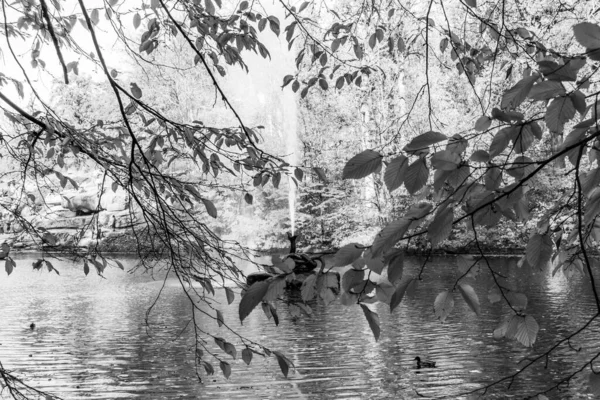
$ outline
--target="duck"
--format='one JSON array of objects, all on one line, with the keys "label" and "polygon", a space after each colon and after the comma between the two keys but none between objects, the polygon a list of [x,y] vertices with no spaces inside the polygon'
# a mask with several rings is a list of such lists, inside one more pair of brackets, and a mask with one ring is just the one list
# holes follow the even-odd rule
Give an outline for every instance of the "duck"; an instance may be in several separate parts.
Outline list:
[{"label": "duck", "polygon": [[436,362],[428,361],[422,361],[420,357],[418,356],[413,359],[417,362],[416,367],[416,369],[427,368],[436,368]]}]

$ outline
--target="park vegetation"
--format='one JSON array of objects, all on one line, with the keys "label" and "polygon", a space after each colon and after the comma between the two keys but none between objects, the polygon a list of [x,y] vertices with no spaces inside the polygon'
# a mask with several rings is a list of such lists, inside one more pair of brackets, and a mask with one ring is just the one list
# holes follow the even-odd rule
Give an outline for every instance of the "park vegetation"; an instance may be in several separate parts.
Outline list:
[{"label": "park vegetation", "polygon": [[[1,141],[4,174],[18,181],[17,204],[39,202],[39,194],[79,185],[71,175],[77,167],[102,173],[102,193],[125,191],[144,224],[130,227],[143,268],[150,269],[166,261],[168,270],[179,279],[195,308],[229,329],[220,310],[200,307],[219,285],[229,281],[237,286],[225,288],[229,305],[239,296],[239,320],[260,308],[277,322],[277,305],[289,307],[293,313],[311,315],[311,302],[340,302],[364,314],[376,340],[380,335],[380,317],[370,305],[382,301],[392,313],[418,285],[433,253],[460,252],[456,277],[435,299],[433,316],[444,322],[457,301],[464,301],[476,315],[484,307],[508,306],[513,314],[490,329],[494,337],[534,346],[540,326],[527,309],[527,294],[514,291],[489,261],[489,252],[521,252],[520,268],[584,277],[592,289],[597,311],[540,355],[525,361],[514,374],[502,377],[470,393],[476,395],[517,380],[523,370],[543,366],[555,350],[591,327],[600,315],[598,243],[600,239],[600,145],[598,65],[600,61],[600,25],[594,3],[579,0],[534,2],[483,0],[276,2],[283,17],[270,14],[257,0],[222,5],[220,0],[150,1],[128,2],[120,1],[2,0],[2,55],[17,67],[0,73]],[[231,69],[248,70],[252,56],[271,62],[287,47],[294,66],[282,76],[281,90],[295,94],[303,158],[293,165],[264,132],[261,120],[246,122],[225,86]],[[259,237],[255,247],[272,248],[282,244],[289,186],[298,186],[298,222],[307,254],[329,252],[336,254],[302,282],[300,299],[283,301],[287,284],[296,279],[294,258],[274,257],[270,278],[248,286],[235,260],[252,257],[243,237]],[[237,343],[231,343],[193,321],[197,375],[214,373],[216,364],[227,378],[233,372],[227,360],[239,354],[248,365],[254,356],[275,356],[285,376],[294,366],[282,350],[270,349],[236,331]],[[24,216],[14,200],[1,206],[45,252],[32,267],[57,272],[46,253],[81,260],[82,274],[122,266],[98,245],[59,247],[59,239]],[[583,373],[594,393],[600,394],[600,375],[596,375],[598,352],[543,392],[530,394],[541,399]],[[0,384],[16,398],[24,398],[37,391],[0,367]],[[49,70],[55,64],[54,98],[50,102],[31,75]],[[123,48],[120,62],[99,44],[100,26],[110,31]],[[426,256],[418,275],[403,275],[403,256],[414,251]],[[495,285],[485,296],[471,279],[476,268],[491,277]],[[238,217],[262,220],[257,230],[232,226]],[[8,275],[18,267],[6,245],[2,250]],[[93,81],[85,77],[84,65],[96,67],[103,79]],[[266,46],[266,39],[276,37],[285,44],[281,49]],[[331,268],[350,266],[340,280]],[[211,337],[222,351],[215,352],[205,343]],[[202,116],[216,102],[216,116]],[[20,54],[27,48],[27,66]]]}]

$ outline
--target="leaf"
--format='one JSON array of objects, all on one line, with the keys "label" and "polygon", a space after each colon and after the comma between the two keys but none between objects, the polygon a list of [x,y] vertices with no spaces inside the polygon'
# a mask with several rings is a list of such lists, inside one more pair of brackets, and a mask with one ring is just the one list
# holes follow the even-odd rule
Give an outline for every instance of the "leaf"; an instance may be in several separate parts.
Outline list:
[{"label": "leaf", "polygon": [[378,301],[386,304],[390,302],[391,297],[394,293],[396,289],[393,285],[386,282],[380,282],[376,287],[376,291],[374,299]]},{"label": "leaf", "polygon": [[225,287],[225,290],[227,301],[229,305],[233,303],[235,297],[234,294],[233,290],[229,288]]},{"label": "leaf", "polygon": [[435,215],[434,219],[429,226],[427,230],[427,236],[431,243],[432,248],[436,247],[441,243],[448,238],[452,230],[452,223],[454,218],[453,209],[452,207],[448,207]]},{"label": "leaf", "polygon": [[434,304],[434,311],[437,318],[443,323],[454,308],[454,301],[452,293],[447,290],[440,293],[436,298]]},{"label": "leaf", "polygon": [[[47,260],[45,260],[45,263],[49,272],[55,271],[54,272],[58,275],[60,275],[58,270],[54,268],[51,262]],[[105,262],[105,260],[102,261]]]},{"label": "leaf", "polygon": [[7,258],[5,262],[5,270],[7,274],[8,275],[10,275],[12,273],[15,266],[15,262],[11,258]]},{"label": "leaf", "polygon": [[286,276],[281,275],[273,279],[270,284],[267,292],[262,299],[262,300],[267,302],[276,301],[279,297],[283,295],[286,285]]},{"label": "leaf", "polygon": [[419,191],[426,183],[429,176],[429,170],[427,167],[426,162],[424,158],[420,158],[409,166],[407,170],[405,175],[404,184],[408,192],[412,195]]},{"label": "leaf", "polygon": [[278,189],[281,178],[281,174],[280,172],[276,172],[273,176],[272,181],[273,186]]},{"label": "leaf", "polygon": [[272,16],[268,16],[269,26],[272,32],[275,33],[276,36],[279,36],[280,32],[280,25],[279,21],[276,17]]},{"label": "leaf", "polygon": [[380,335],[380,323],[378,314],[370,310],[366,305],[362,304],[360,304],[361,307],[364,313],[368,323],[374,335],[376,341],[379,339]]},{"label": "leaf", "polygon": [[471,154],[470,160],[476,162],[482,162],[486,163],[490,160],[490,156],[488,152],[484,150],[477,150]]},{"label": "leaf", "polygon": [[489,153],[490,159],[492,159],[503,152],[509,144],[513,131],[514,127],[510,126],[512,127],[507,127],[502,129],[497,132],[493,139],[489,149]]},{"label": "leaf", "polygon": [[509,321],[505,319],[493,332],[493,337],[495,340],[499,340],[505,337],[507,329],[508,329]]},{"label": "leaf", "polygon": [[591,193],[585,207],[584,217],[584,221],[585,225],[591,225],[594,221],[600,212],[600,191],[595,186],[594,189]]},{"label": "leaf", "polygon": [[253,196],[249,193],[247,193],[244,195],[244,199],[247,204],[252,205],[253,203]]},{"label": "leaf", "polygon": [[371,252],[372,251],[369,250],[365,251],[364,257],[366,264],[367,268],[376,274],[380,275],[383,270],[385,265],[384,264],[383,259],[381,256],[377,257],[372,256]]},{"label": "leaf", "polygon": [[294,173],[294,175],[299,182],[301,182],[303,179],[304,172],[299,168],[295,168]]},{"label": "leaf", "polygon": [[362,282],[364,280],[365,270],[348,269],[344,274],[342,278],[342,283],[341,285],[344,292],[347,292],[358,283]]},{"label": "leaf", "polygon": [[342,173],[342,179],[361,179],[380,169],[382,164],[382,155],[378,152],[369,149],[357,154],[348,161],[345,166]]},{"label": "leaf", "polygon": [[84,260],[84,274],[87,276],[88,275],[90,270],[89,265],[87,261],[88,260]]},{"label": "leaf", "polygon": [[402,276],[404,264],[404,252],[401,250],[397,250],[390,255],[386,255],[384,258],[388,265],[388,280],[394,285]]},{"label": "leaf", "polygon": [[533,143],[535,139],[532,129],[531,125],[527,124],[522,126],[518,129],[517,134],[513,139],[513,146],[515,153],[520,154],[524,153]]},{"label": "leaf", "polygon": [[532,316],[528,315],[523,318],[521,316],[515,337],[515,339],[525,346],[528,347],[532,347],[536,340],[539,330],[539,326],[535,319]]},{"label": "leaf", "polygon": [[213,203],[210,200],[203,198],[201,199],[209,215],[214,218],[217,218],[217,210]]},{"label": "leaf", "polygon": [[545,234],[543,235],[539,234],[534,234],[529,240],[526,249],[526,258],[528,263],[532,266],[540,268],[546,265],[550,259],[553,251],[553,242],[550,235]]},{"label": "leaf", "polygon": [[352,264],[356,260],[362,255],[363,251],[362,245],[357,243],[351,243],[344,246],[338,250],[334,256],[333,261],[333,266],[346,266]]},{"label": "leaf", "polygon": [[[205,0],[205,8],[207,13],[211,15],[215,15],[215,11],[216,11],[215,7],[212,1],[213,0]],[[154,3],[154,0],[153,1]],[[157,2],[158,4],[158,1]]]},{"label": "leaf", "polygon": [[508,325],[506,329],[505,337],[509,339],[513,339],[516,337],[518,330],[519,326],[523,320],[524,319],[522,316],[518,315],[513,315],[508,322]]},{"label": "leaf", "polygon": [[504,336],[509,339],[514,339],[517,332],[520,321],[522,317],[519,315],[512,315],[507,322],[507,327],[506,325]]},{"label": "leaf", "polygon": [[307,302],[313,299],[316,295],[316,283],[317,275],[314,274],[307,277],[302,284],[301,289],[301,295],[303,302]]},{"label": "leaf", "polygon": [[313,171],[315,172],[319,179],[325,183],[327,183],[327,178],[325,173],[323,169],[319,167],[313,167]]},{"label": "leaf", "polygon": [[443,38],[440,42],[440,51],[443,53],[447,49],[449,42],[448,38]]},{"label": "leaf", "polygon": [[122,270],[124,270],[124,265],[118,260],[114,260],[115,263],[118,267],[119,268]]},{"label": "leaf", "polygon": [[512,307],[513,308],[519,311],[525,310],[527,306],[528,300],[526,295],[522,293],[515,292],[510,291],[506,295],[507,300],[509,301]]},{"label": "leaf", "polygon": [[90,15],[90,19],[93,25],[97,25],[99,21],[99,13],[98,9],[93,9]]},{"label": "leaf", "polygon": [[524,115],[522,113],[514,111],[509,111],[505,112],[500,110],[497,108],[493,108],[491,113],[491,117],[498,120],[509,123],[512,121],[520,121],[524,119]]},{"label": "leaf", "polygon": [[409,289],[415,286],[417,280],[413,278],[406,278],[401,281],[396,290],[392,296],[390,302],[390,313],[398,306]]},{"label": "leaf", "polygon": [[427,149],[431,145],[442,141],[447,140],[447,136],[439,132],[433,131],[428,131],[412,139],[408,145],[404,147],[403,151],[410,152],[421,151]]},{"label": "leaf", "polygon": [[224,341],[222,349],[234,359],[236,359],[237,352],[235,346],[231,343]]},{"label": "leaf", "polygon": [[374,32],[370,37],[368,41],[369,46],[372,50],[374,48],[377,42],[376,41],[376,36]]},{"label": "leaf", "polygon": [[292,75],[286,75],[283,79],[282,88],[286,87],[288,84],[294,80],[294,76]]},{"label": "leaf", "polygon": [[224,323],[224,318],[222,312],[218,310],[216,310],[217,317],[216,318],[219,327],[221,327]]},{"label": "leaf", "polygon": [[[468,140],[463,137],[459,134],[456,134],[449,138],[449,139],[445,150],[460,156],[464,152],[465,152],[469,144]],[[460,158],[459,161],[460,164]]]},{"label": "leaf", "polygon": [[336,299],[336,295],[335,294],[331,288],[324,287],[321,291],[320,290],[319,296],[323,301],[326,306],[330,304]]},{"label": "leaf", "polygon": [[480,303],[477,295],[473,288],[470,285],[462,283],[458,285],[459,291],[465,301],[470,308],[479,316],[481,311],[480,307]]},{"label": "leaf", "polygon": [[457,169],[461,161],[461,159],[459,155],[455,153],[448,150],[445,150],[434,153],[431,158],[431,163],[433,168],[447,171],[451,171]]},{"label": "leaf", "polygon": [[340,280],[339,274],[337,272],[333,272],[329,271],[331,272],[326,272],[319,275],[317,286],[318,285],[334,289],[337,291],[339,290]]},{"label": "leaf", "polygon": [[248,365],[250,365],[251,362],[253,357],[253,353],[252,350],[247,347],[242,350],[242,358],[244,362]]},{"label": "leaf", "polygon": [[502,97],[501,106],[502,109],[516,109],[527,97],[532,87],[535,82],[539,78],[537,74],[534,74],[521,80],[511,88],[506,91]]},{"label": "leaf", "polygon": [[279,365],[282,372],[286,378],[288,377],[289,369],[289,364],[291,364],[291,362],[284,355],[277,351],[273,351],[273,353],[276,357]]},{"label": "leaf", "polygon": [[534,85],[529,93],[530,98],[535,101],[543,101],[562,96],[566,95],[566,90],[561,82],[548,80]]},{"label": "leaf", "polygon": [[208,376],[209,375],[213,375],[214,373],[214,369],[210,363],[206,361],[202,361],[202,364]]},{"label": "leaf", "polygon": [[[261,305],[261,307],[265,315],[268,319],[269,320],[274,317],[273,312],[272,314],[273,307],[267,303],[266,302],[262,302]],[[277,326],[277,321],[275,321],[275,322]]]},{"label": "leaf", "polygon": [[58,241],[57,237],[53,234],[49,232],[44,232],[43,236],[42,234],[42,239],[43,243],[45,243],[51,246],[56,246]]},{"label": "leaf", "polygon": [[387,250],[393,247],[399,239],[400,239],[405,235],[412,221],[403,218],[392,222],[382,229],[377,235],[371,247],[371,252],[373,256],[381,256]]},{"label": "leaf", "polygon": [[569,97],[570,97],[576,110],[578,111],[583,117],[587,109],[586,98],[586,96],[579,90],[572,92]]},{"label": "leaf", "polygon": [[564,64],[559,64],[553,61],[545,60],[538,62],[539,69],[545,76],[548,80],[563,81],[576,81],[577,77],[578,71],[585,62],[585,58],[581,58],[577,59],[563,59]]},{"label": "leaf", "polygon": [[226,379],[228,379],[231,374],[231,368],[230,364],[224,361],[220,361],[220,367]]},{"label": "leaf", "polygon": [[141,22],[141,17],[137,12],[133,17],[133,23],[134,29],[136,29],[140,26]]},{"label": "leaf", "polygon": [[600,26],[592,23],[587,22],[583,22],[573,26],[573,29],[576,40],[584,47],[588,49],[593,49],[600,48]]},{"label": "leaf", "polygon": [[402,37],[398,37],[397,44],[397,48],[399,53],[403,53],[405,51],[406,47],[406,45]]},{"label": "leaf", "polygon": [[535,163],[528,157],[520,155],[520,156],[516,157],[512,162],[508,163],[508,169],[505,170],[509,175],[515,178],[520,179],[529,174],[535,169]]},{"label": "leaf", "polygon": [[[476,262],[475,258],[471,255],[459,255],[457,258],[457,266],[458,270],[461,275],[465,274],[469,271],[474,271],[476,268]],[[466,276],[468,276],[472,273],[470,273]]]},{"label": "leaf", "polygon": [[296,265],[292,258],[287,257],[283,260],[282,260],[277,256],[272,256],[272,260],[273,266],[281,270],[282,272],[287,273],[291,273],[295,267]]},{"label": "leaf", "polygon": [[473,8],[476,8],[477,6],[477,1],[475,0],[465,0],[465,3],[469,6]]},{"label": "leaf", "polygon": [[267,21],[267,19],[265,18],[263,18],[259,21],[258,26],[260,32],[261,32],[265,29]]},{"label": "leaf", "polygon": [[384,176],[384,181],[389,192],[393,191],[401,186],[404,180],[406,171],[408,166],[408,158],[402,155],[401,155],[394,159],[387,165],[386,170]]},{"label": "leaf", "polygon": [[239,304],[239,314],[241,323],[250,313],[262,300],[266,294],[269,288],[270,281],[266,280],[266,281],[257,282],[250,286],[242,298]]},{"label": "leaf", "polygon": [[550,131],[556,133],[561,133],[564,128],[564,124],[575,116],[576,110],[570,97],[561,97],[553,100],[548,107],[545,116],[545,121]]},{"label": "leaf", "polygon": [[310,5],[310,1],[304,1],[299,8],[297,12],[300,13],[304,10]]},{"label": "leaf", "polygon": [[484,115],[480,117],[476,120],[475,126],[475,130],[482,132],[490,128],[492,120],[488,117],[489,116]]},{"label": "leaf", "polygon": [[135,82],[130,84],[130,89],[132,94],[135,98],[140,99],[142,96],[142,91]]}]

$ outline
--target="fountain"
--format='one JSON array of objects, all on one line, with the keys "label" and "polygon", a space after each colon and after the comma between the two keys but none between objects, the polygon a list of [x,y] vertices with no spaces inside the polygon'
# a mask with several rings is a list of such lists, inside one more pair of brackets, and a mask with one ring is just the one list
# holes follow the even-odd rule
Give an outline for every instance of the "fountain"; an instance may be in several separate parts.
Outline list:
[{"label": "fountain", "polygon": [[292,230],[291,234],[289,231],[287,234],[288,239],[290,242],[290,254],[295,254],[296,252],[296,243],[298,236],[299,235],[294,235],[293,224],[292,226]]},{"label": "fountain", "polygon": [[[291,230],[292,237],[295,233],[295,217],[296,195],[296,186],[291,176],[290,175],[289,182],[289,188],[288,197],[289,211]],[[289,238],[289,233],[288,236]]]},{"label": "fountain", "polygon": [[[290,251],[286,258],[291,259],[294,263],[293,272],[297,277],[287,286],[299,287],[307,276],[314,273],[319,265],[319,261],[323,262],[320,256],[312,257],[303,253],[297,253],[297,245],[296,243],[299,235],[288,232],[287,237],[290,242]],[[266,280],[282,272],[277,270],[277,264],[283,262],[277,255],[277,263],[274,261],[274,265],[263,265],[265,272],[256,272],[248,275],[246,281],[247,285],[252,285],[253,283]]]}]

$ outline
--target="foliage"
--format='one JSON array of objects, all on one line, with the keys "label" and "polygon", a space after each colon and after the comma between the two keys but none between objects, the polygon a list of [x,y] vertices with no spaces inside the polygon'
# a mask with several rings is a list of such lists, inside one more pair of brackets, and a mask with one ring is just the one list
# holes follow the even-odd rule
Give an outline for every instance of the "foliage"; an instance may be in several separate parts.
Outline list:
[{"label": "foliage", "polygon": [[[36,200],[26,184],[31,181],[42,195],[59,187],[76,186],[70,167],[80,165],[103,172],[102,189],[123,190],[131,197],[151,244],[137,249],[145,267],[150,269],[156,259],[165,259],[182,284],[196,282],[187,292],[197,312],[208,314],[197,304],[215,292],[213,283],[231,281],[243,289],[238,312],[242,321],[258,306],[278,324],[276,303],[282,300],[286,287],[300,283],[301,301],[287,301],[297,314],[311,315],[310,301],[359,305],[377,341],[380,336],[380,317],[368,305],[382,301],[394,312],[406,295],[417,290],[427,261],[416,276],[403,276],[403,254],[416,247],[429,253],[453,242],[476,249],[478,254],[461,258],[458,278],[437,295],[432,312],[443,323],[460,297],[476,315],[482,310],[478,290],[469,280],[475,268],[485,268],[497,286],[489,299],[508,305],[513,313],[492,332],[495,338],[513,339],[528,347],[534,346],[540,328],[534,316],[526,312],[527,296],[502,285],[487,259],[482,236],[502,241],[510,230],[528,237],[521,268],[575,271],[585,276],[592,286],[598,311],[583,328],[556,340],[560,345],[581,331],[600,315],[600,298],[595,289],[594,247],[600,238],[599,137],[596,73],[600,50],[600,25],[583,19],[594,15],[590,3],[574,0],[570,11],[550,1],[533,4],[464,1],[452,6],[431,1],[416,4],[373,2],[369,8],[355,2],[332,2],[331,6],[307,2],[294,6],[280,0],[287,18],[265,14],[259,3],[243,1],[233,7],[217,1],[142,1],[134,5],[116,0],[103,1],[100,8],[90,8],[81,0],[71,15],[61,1],[2,1],[4,50],[22,78],[0,71],[0,98],[4,112],[2,152],[20,167],[9,173],[23,183],[19,201]],[[281,37],[295,53],[296,69],[283,78],[282,88],[298,93],[310,122],[304,129],[305,161],[303,169],[264,149],[260,126],[250,127],[223,88],[230,66],[248,70],[251,55],[275,58],[263,41],[267,34]],[[350,266],[340,279],[321,258],[298,254],[275,260],[267,278],[248,287],[233,258],[248,251],[235,240],[223,240],[238,215],[274,218],[260,226],[260,230],[286,229],[280,221],[282,178],[292,185],[305,183],[301,198],[302,226],[311,245],[341,245],[330,266]],[[223,357],[237,358],[237,345],[202,329],[194,315],[196,367],[212,375],[216,361],[226,378],[233,368]],[[64,84],[59,97],[48,103],[31,77],[30,69],[46,70],[51,62],[59,66]],[[102,17],[107,20],[134,67],[112,65],[97,36]],[[293,363],[285,356],[233,331],[242,347],[242,359],[249,365],[254,354],[275,357],[285,377]],[[12,202],[1,204],[45,250],[56,248],[57,237],[30,222]],[[109,265],[119,266],[95,246],[71,248],[71,256],[81,259],[85,275],[93,267],[100,275]],[[209,87],[232,117],[227,121],[198,118],[208,100]],[[526,363],[518,372],[473,390],[475,394],[518,376],[520,372],[549,358],[556,346]],[[21,396],[22,383],[0,369],[0,378],[15,397]],[[88,65],[102,72],[102,82],[76,78]],[[568,382],[594,361],[597,355],[547,391]],[[14,48],[27,48],[30,67],[25,68]],[[58,272],[44,255],[32,266]],[[295,265],[312,264],[316,273],[304,277]],[[202,337],[211,337],[223,353],[212,352]],[[197,79],[201,101],[191,104],[198,93],[186,83]],[[209,316],[230,331],[219,310]],[[594,370],[589,375],[590,389],[599,391]],[[92,40],[90,50],[80,43],[80,34]],[[4,268],[9,275],[16,266],[9,257]],[[167,82],[166,91],[153,85],[158,81]],[[93,90],[94,102],[85,98]],[[137,238],[141,228],[131,227]],[[235,293],[228,289],[229,304]]]}]

